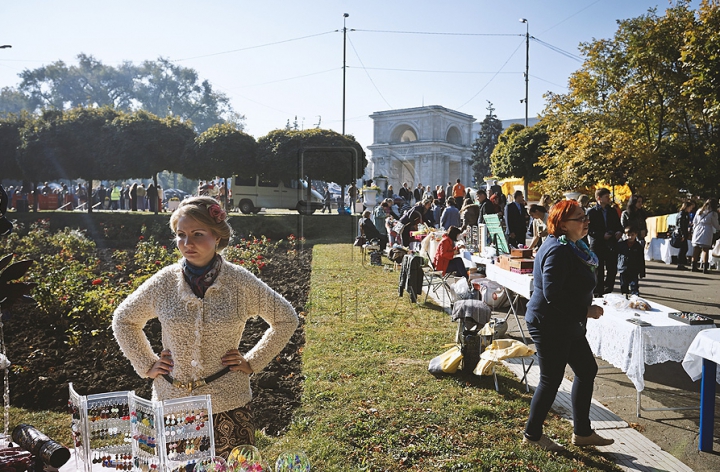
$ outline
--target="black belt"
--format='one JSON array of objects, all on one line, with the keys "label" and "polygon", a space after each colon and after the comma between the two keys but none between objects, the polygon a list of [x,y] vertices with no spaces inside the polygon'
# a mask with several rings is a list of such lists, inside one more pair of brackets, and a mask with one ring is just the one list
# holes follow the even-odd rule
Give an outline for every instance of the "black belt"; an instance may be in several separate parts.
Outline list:
[{"label": "black belt", "polygon": [[191,392],[196,389],[212,382],[220,378],[229,372],[230,372],[230,365],[221,370],[205,378],[198,380],[186,382],[181,382],[175,379],[168,374],[163,374],[162,377],[174,386],[178,388],[185,389]]}]

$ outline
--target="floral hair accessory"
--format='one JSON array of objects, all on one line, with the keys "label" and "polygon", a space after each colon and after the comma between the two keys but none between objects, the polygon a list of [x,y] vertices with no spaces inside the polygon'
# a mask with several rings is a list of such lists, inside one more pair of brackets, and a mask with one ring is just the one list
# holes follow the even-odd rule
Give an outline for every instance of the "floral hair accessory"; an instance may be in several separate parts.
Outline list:
[{"label": "floral hair accessory", "polygon": [[219,223],[226,220],[227,216],[226,212],[217,204],[213,204],[208,207],[208,211],[211,218],[213,218],[216,223]]}]

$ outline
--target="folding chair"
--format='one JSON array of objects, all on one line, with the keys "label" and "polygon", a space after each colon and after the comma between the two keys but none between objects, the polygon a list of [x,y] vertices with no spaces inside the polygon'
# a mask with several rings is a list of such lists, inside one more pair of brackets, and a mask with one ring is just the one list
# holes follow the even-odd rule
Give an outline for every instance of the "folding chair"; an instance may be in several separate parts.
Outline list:
[{"label": "folding chair", "polygon": [[454,290],[450,287],[447,281],[453,274],[449,273],[443,275],[441,271],[435,270],[431,260],[428,257],[427,261],[427,265],[423,267],[424,285],[427,285],[427,288],[424,303],[426,302],[431,289],[436,295],[438,289],[442,288],[445,292],[451,302],[451,309],[455,298]]}]

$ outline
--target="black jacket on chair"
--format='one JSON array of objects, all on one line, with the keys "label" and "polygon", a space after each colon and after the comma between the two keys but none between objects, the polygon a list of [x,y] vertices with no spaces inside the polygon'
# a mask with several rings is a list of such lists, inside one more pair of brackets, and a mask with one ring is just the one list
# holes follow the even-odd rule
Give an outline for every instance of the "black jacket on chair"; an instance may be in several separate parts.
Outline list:
[{"label": "black jacket on chair", "polygon": [[423,273],[422,266],[424,262],[423,257],[409,254],[404,256],[401,268],[398,291],[400,297],[402,297],[404,290],[407,290],[410,295],[411,302],[415,303],[417,300],[417,296],[422,292],[423,278]]}]

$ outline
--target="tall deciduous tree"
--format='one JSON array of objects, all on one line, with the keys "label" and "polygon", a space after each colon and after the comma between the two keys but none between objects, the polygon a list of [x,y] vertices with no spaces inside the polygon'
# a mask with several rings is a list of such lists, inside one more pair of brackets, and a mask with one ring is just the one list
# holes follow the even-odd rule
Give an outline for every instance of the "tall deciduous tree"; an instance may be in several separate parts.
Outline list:
[{"label": "tall deciduous tree", "polygon": [[157,187],[157,173],[166,170],[178,170],[183,168],[187,153],[191,151],[196,135],[190,125],[174,117],[161,118],[141,110],[133,113],[120,115],[109,124],[109,139],[105,146],[108,163],[104,178],[115,179],[134,177],[152,178]]},{"label": "tall deciduous tree", "polygon": [[22,179],[24,176],[18,162],[19,158],[19,151],[22,143],[21,138],[21,131],[32,118],[26,114],[22,114],[18,116],[10,116],[4,119],[0,119],[0,170],[3,178],[16,179]]},{"label": "tall deciduous tree", "polygon": [[473,175],[477,184],[480,185],[486,177],[488,177],[492,174],[490,157],[498,142],[498,138],[502,132],[502,123],[494,113],[495,110],[492,103],[488,101],[487,114],[481,124],[481,129],[478,134],[478,138],[473,142],[473,163],[472,165]]},{"label": "tall deciduous tree", "polygon": [[[186,176],[198,178],[211,178],[215,176],[222,176],[225,180],[228,176],[239,175],[254,175],[260,171],[257,162],[257,143],[253,137],[238,129],[233,124],[218,124],[210,128],[196,138],[192,160],[183,172]],[[229,188],[226,180],[225,187]]]},{"label": "tall deciduous tree", "polygon": [[[310,176],[314,179],[336,182],[341,185],[349,184],[362,174],[367,162],[363,149],[351,135],[343,135],[332,130],[318,129],[309,129],[300,131],[274,130],[258,140],[258,155],[259,163],[266,173],[282,180],[287,180]],[[311,151],[312,148],[326,148],[328,147],[351,147],[355,149],[358,157],[358,163],[353,163],[350,152],[329,150],[317,151]],[[302,149],[308,149],[304,156],[302,164],[304,176],[300,176],[300,156],[298,152]],[[354,170],[353,165],[357,166]]]},{"label": "tall deciduous tree", "polygon": [[[31,121],[23,131],[23,143],[21,149],[21,167],[30,181],[37,182],[42,180],[59,178],[68,179],[81,178],[91,183],[93,179],[103,179],[109,166],[109,162],[106,145],[109,133],[108,124],[118,116],[119,112],[109,107],[101,108],[76,108],[65,112],[58,110],[47,110],[38,119]],[[91,204],[87,210],[91,213]]]},{"label": "tall deciduous tree", "polygon": [[3,87],[0,91],[0,117],[7,117],[10,115],[17,115],[23,112],[31,109],[26,96],[14,88],[8,87]]},{"label": "tall deciduous tree", "polygon": [[[717,4],[705,2],[697,20],[688,0],[680,0],[661,17],[654,9],[637,18],[620,21],[614,38],[581,45],[586,59],[582,67],[570,77],[568,94],[550,95],[543,119],[550,136],[547,153],[541,160],[546,176],[543,186],[546,191],[559,191],[592,185],[601,180],[613,184],[627,183],[633,191],[646,195],[655,207],[671,205],[679,189],[684,188],[696,193],[715,192],[720,172],[712,150],[713,125],[709,113],[706,87],[692,88],[704,77],[717,77],[716,59],[698,59],[717,45]],[[699,60],[694,69],[691,56]]]},{"label": "tall deciduous tree", "polygon": [[252,175],[260,172],[257,159],[257,142],[253,137],[238,129],[233,124],[218,124],[210,128],[198,136],[195,140],[195,145],[192,160],[183,170],[183,174],[188,177],[199,179],[213,178],[215,176]]},{"label": "tall deciduous tree", "polygon": [[95,107],[110,106],[126,112],[142,109],[161,117],[172,115],[193,123],[196,130],[201,132],[215,124],[229,122],[241,129],[244,117],[233,111],[227,96],[214,90],[207,80],[201,81],[195,70],[179,66],[163,58],[153,61],[146,61],[139,65],[125,62],[115,67],[106,65],[89,55],[79,54],[77,65],[68,65],[61,60],[33,70],[26,69],[19,74],[22,80],[16,89],[5,88],[0,94],[0,113],[17,112],[20,106],[33,113],[47,107],[62,110],[77,107]]},{"label": "tall deciduous tree", "polygon": [[524,190],[527,197],[529,183],[540,180],[542,169],[537,164],[540,156],[543,155],[548,139],[547,132],[544,125],[540,123],[527,128],[520,124],[513,124],[501,134],[498,140],[498,144],[491,155],[492,169],[495,175],[502,178],[513,177],[520,177],[524,179]]},{"label": "tall deciduous tree", "polygon": [[[286,130],[274,130],[258,140],[258,160],[265,173],[285,181],[301,178],[322,180],[340,184],[342,189],[360,176],[367,165],[367,159],[361,145],[350,135],[343,135],[334,131],[316,128],[302,131]],[[346,148],[353,148],[357,157],[356,161],[352,152]],[[318,150],[318,148],[334,148],[339,150]],[[306,150],[301,159],[301,150]]]}]

